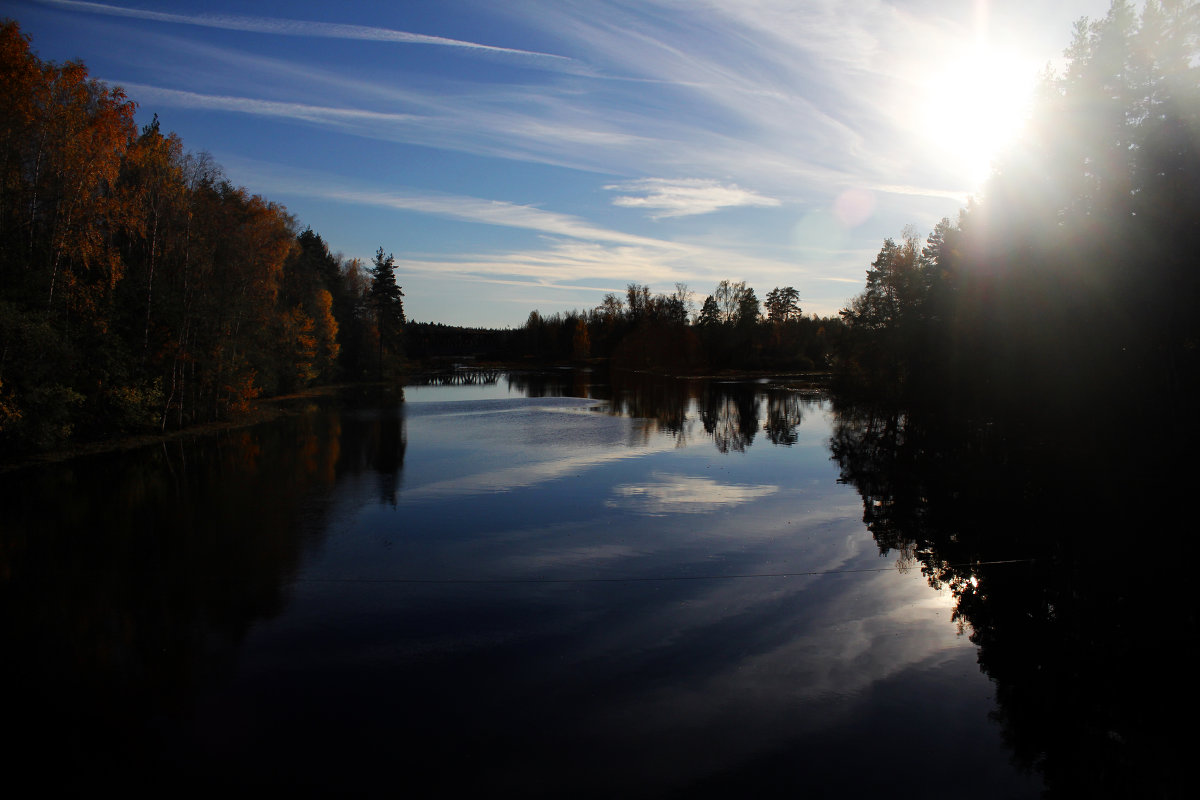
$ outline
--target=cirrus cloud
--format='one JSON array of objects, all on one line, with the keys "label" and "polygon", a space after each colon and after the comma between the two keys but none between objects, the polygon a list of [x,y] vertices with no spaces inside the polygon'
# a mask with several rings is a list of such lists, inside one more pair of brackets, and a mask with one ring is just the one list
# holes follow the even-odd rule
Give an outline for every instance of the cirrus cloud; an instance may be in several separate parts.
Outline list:
[{"label": "cirrus cloud", "polygon": [[630,193],[617,196],[612,203],[618,206],[656,210],[652,218],[678,217],[708,213],[723,208],[743,206],[779,206],[781,201],[740,187],[735,184],[722,184],[714,180],[700,179],[674,179],[648,178],[604,186],[606,190]]},{"label": "cirrus cloud", "polygon": [[564,61],[571,61],[566,57],[554,54],[492,45],[379,27],[288,19],[256,17],[236,15],[190,14],[171,13],[78,0],[39,0],[44,4],[86,13],[139,19],[157,22],[278,35],[357,40],[456,47],[477,51]]}]

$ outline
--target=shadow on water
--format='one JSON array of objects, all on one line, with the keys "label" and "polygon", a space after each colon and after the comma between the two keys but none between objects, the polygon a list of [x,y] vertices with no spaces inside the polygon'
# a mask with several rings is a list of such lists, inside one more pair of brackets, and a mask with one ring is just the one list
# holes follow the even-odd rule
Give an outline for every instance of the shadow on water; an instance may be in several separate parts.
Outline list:
[{"label": "shadow on water", "polygon": [[95,785],[137,785],[159,778],[154,765],[170,763],[166,733],[194,716],[199,692],[233,673],[244,638],[257,622],[278,616],[289,604],[289,586],[307,554],[322,545],[330,490],[349,475],[375,474],[380,499],[394,504],[400,483],[406,443],[403,406],[393,397],[348,393],[339,400],[303,401],[276,422],[153,447],[9,473],[0,489],[0,635],[5,650],[0,676],[6,689],[5,715],[10,731],[21,733],[6,755],[14,765],[53,781]]},{"label": "shadow on water", "polygon": [[1178,725],[1191,726],[1196,711],[1194,674],[1184,653],[1197,627],[1189,576],[1166,565],[1189,541],[1195,521],[1183,498],[1193,495],[1192,475],[1164,479],[1162,469],[1120,457],[1076,459],[1064,452],[1049,453],[1014,429],[916,411],[840,402],[831,447],[843,481],[852,484],[863,498],[863,518],[882,553],[900,553],[901,563],[920,570],[931,586],[949,588],[955,599],[955,618],[979,648],[978,663],[996,685],[996,718],[1016,764],[1042,774],[1048,797],[1184,797],[1191,780],[1190,754],[1194,735],[1180,735]]}]

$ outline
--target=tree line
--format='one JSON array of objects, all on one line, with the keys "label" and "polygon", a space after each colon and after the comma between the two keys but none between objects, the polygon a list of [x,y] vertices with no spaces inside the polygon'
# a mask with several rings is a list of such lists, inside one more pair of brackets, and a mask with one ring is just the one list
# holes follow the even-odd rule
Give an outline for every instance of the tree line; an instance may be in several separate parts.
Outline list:
[{"label": "tree line", "polygon": [[411,360],[429,363],[470,357],[484,362],[583,363],[605,360],[617,368],[649,370],[674,374],[697,374],[709,370],[775,370],[826,371],[844,324],[840,317],[805,316],[801,311],[799,291],[790,286],[773,288],[760,303],[752,286],[723,279],[697,309],[692,290],[678,282],[670,293],[653,293],[649,285],[630,283],[623,294],[607,293],[595,308],[546,314],[532,310],[521,327],[514,329],[471,328],[430,323],[408,322],[405,329],[406,352]]},{"label": "tree line", "polygon": [[754,289],[741,282],[721,281],[696,309],[692,290],[678,282],[670,293],[654,294],[646,284],[629,283],[623,296],[609,292],[594,309],[544,315],[534,310],[514,341],[525,354],[541,360],[581,361],[593,358],[607,358],[617,367],[693,374],[706,370],[737,369],[783,369],[820,371],[828,368],[828,358],[843,327],[841,319],[803,315],[795,287],[776,287],[766,294],[766,304],[760,302]]},{"label": "tree line", "polygon": [[996,166],[981,198],[962,211],[955,222],[943,218],[924,241],[910,227],[899,240],[887,239],[868,271],[865,289],[841,312],[847,327],[835,356],[842,383],[877,394],[1035,421],[1057,435],[1074,430],[1081,441],[1100,430],[1126,429],[1131,436],[1142,436],[1147,420],[1163,431],[1195,433],[1194,406],[1200,387],[1200,270],[1195,269],[1200,246],[1200,5],[1182,0],[1148,0],[1139,16],[1127,2],[1117,0],[1103,19],[1077,23],[1064,70],[1045,75],[1026,136]]},{"label": "tree line", "polygon": [[14,21],[0,25],[0,452],[17,453],[60,446],[72,440],[225,419],[244,410],[253,398],[298,390],[315,382],[383,376],[394,371],[402,355],[404,312],[392,257],[380,249],[370,266],[332,253],[320,235],[299,226],[284,207],[232,184],[207,153],[187,153],[178,135],[162,132],[157,116],[139,131],[134,122],[135,105],[121,90],[90,79],[81,62],[58,64],[39,60]]}]

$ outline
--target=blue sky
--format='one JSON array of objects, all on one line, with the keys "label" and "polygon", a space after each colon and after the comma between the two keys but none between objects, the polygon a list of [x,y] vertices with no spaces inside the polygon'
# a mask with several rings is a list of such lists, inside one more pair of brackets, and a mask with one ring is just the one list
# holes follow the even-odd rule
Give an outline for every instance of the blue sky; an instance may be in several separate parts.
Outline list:
[{"label": "blue sky", "polygon": [[882,241],[912,224],[925,233],[943,216],[954,217],[980,183],[990,153],[1009,141],[1039,71],[1058,62],[1078,17],[1103,17],[1109,0],[976,2],[853,0],[713,0],[432,2],[76,2],[72,0],[0,1],[0,15],[17,19],[43,60],[82,59],[94,77],[126,88],[144,125],[154,114],[193,151],[209,151],[233,182],[281,204],[345,256],[369,260],[380,245],[395,255],[409,319],[467,325],[519,326],[530,313],[590,308],[635,280],[663,293],[684,281],[701,301],[721,279],[744,280],[762,297],[774,286],[795,286],[805,313],[834,314],[857,292]]}]

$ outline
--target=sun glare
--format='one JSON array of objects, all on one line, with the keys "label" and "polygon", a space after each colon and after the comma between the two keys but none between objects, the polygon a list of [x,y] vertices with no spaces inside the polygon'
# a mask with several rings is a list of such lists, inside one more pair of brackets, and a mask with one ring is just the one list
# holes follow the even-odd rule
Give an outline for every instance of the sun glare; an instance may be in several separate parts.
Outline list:
[{"label": "sun glare", "polygon": [[949,62],[926,85],[924,102],[920,104],[917,128],[953,172],[959,174],[972,192],[980,187],[990,172],[992,160],[1018,135],[1026,120],[1036,81],[1036,72],[1029,62],[982,47]]}]

